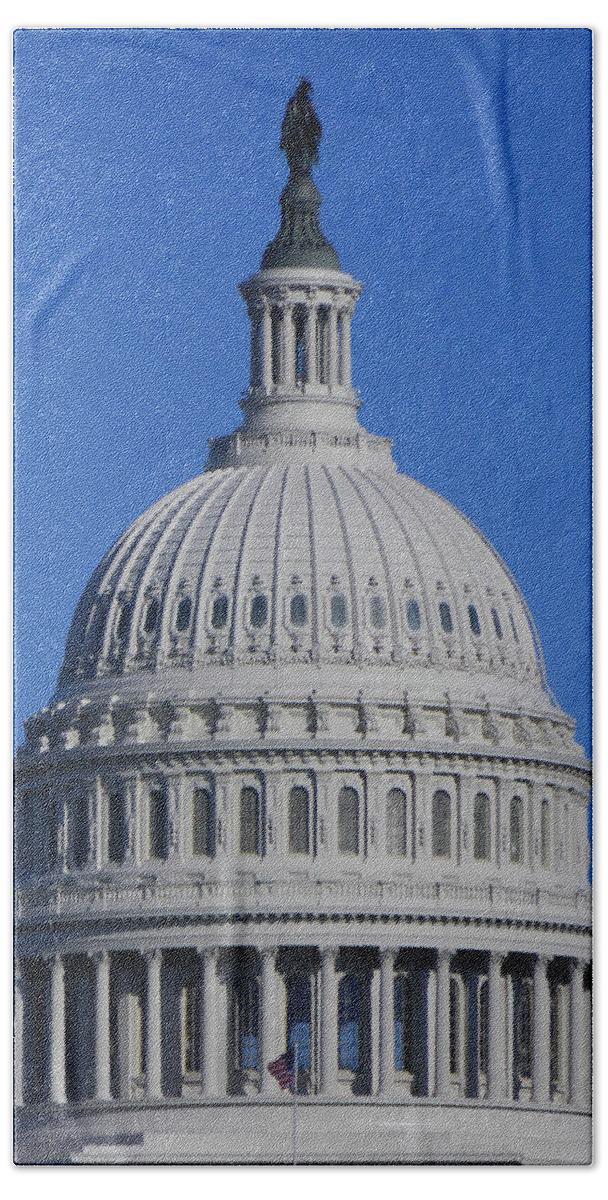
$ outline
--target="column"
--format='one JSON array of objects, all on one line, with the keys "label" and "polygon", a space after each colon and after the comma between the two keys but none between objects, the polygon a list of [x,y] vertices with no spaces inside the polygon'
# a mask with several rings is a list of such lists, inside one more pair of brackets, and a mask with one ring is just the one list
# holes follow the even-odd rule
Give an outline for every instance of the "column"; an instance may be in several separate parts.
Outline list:
[{"label": "column", "polygon": [[335,1094],[337,1085],[338,1036],[338,992],[336,972],[336,949],[326,947],[321,952],[321,992],[319,1008],[320,1026],[319,1032],[320,1052],[320,1094],[330,1096]]},{"label": "column", "polygon": [[436,1061],[436,1092],[439,1098],[448,1098],[451,1093],[450,1064],[450,977],[451,951],[443,949],[438,951],[437,962],[437,1001],[436,1036],[437,1040]]},{"label": "column", "polygon": [[489,1102],[499,1103],[506,1098],[506,1025],[505,981],[502,975],[503,956],[498,953],[491,953],[489,961],[488,976],[488,1035],[487,1058],[487,1098]]},{"label": "column", "polygon": [[394,974],[395,952],[392,948],[381,951],[380,968],[380,1061],[379,1090],[380,1095],[385,1095],[390,1092],[394,1084],[395,1062],[394,982]]},{"label": "column", "polygon": [[329,382],[330,390],[334,390],[338,383],[338,315],[335,307],[332,303],[329,310]]},{"label": "column", "polygon": [[108,951],[102,951],[92,956],[95,964],[96,976],[95,986],[96,994],[95,1025],[95,1100],[104,1101],[111,1099],[110,1062],[110,957]]},{"label": "column", "polygon": [[200,1015],[200,1051],[201,1073],[201,1094],[206,1097],[218,1095],[220,1091],[218,1075],[218,1011],[217,948],[207,948],[199,952],[200,968],[200,992],[201,996]]},{"label": "column", "polygon": [[573,1107],[586,1109],[589,1104],[589,1094],[588,1083],[590,1067],[591,1045],[589,1011],[587,999],[583,986],[583,981],[586,963],[577,959],[572,966],[570,985],[570,1102]]},{"label": "column", "polygon": [[267,299],[265,296],[262,302],[263,306],[262,319],[262,380],[263,386],[266,392],[270,393],[272,389],[272,325],[270,307]]},{"label": "column", "polygon": [[282,328],[283,346],[281,381],[286,388],[293,388],[295,384],[295,333],[293,319],[293,304],[286,301],[282,306],[283,316]]},{"label": "column", "polygon": [[342,315],[342,340],[341,344],[342,354],[342,362],[341,381],[343,386],[349,389],[351,388],[351,328],[350,326],[352,314],[349,310],[343,310]]},{"label": "column", "polygon": [[14,1100],[15,1106],[19,1107],[23,1105],[24,1101],[23,1074],[23,1047],[24,1025],[24,999],[25,985],[20,960],[16,958],[14,974],[15,995],[14,1000]]},{"label": "column", "polygon": [[261,1095],[276,1094],[280,1087],[267,1069],[267,1065],[281,1053],[281,1048],[277,1045],[276,1032],[276,1014],[274,1001],[276,1001],[275,948],[264,947],[260,952],[261,962],[259,1027],[260,1032],[258,1062]]},{"label": "column", "polygon": [[547,972],[547,957],[540,955],[536,958],[534,973],[533,1024],[533,1098],[536,1104],[548,1104],[550,1084],[550,993]]},{"label": "column", "polygon": [[146,953],[147,980],[146,1001],[146,1093],[148,1097],[160,1097],[162,1093],[162,1036],[161,1013],[161,977],[162,951],[158,949]]},{"label": "column", "polygon": [[52,1103],[66,1103],[65,1069],[65,982],[63,957],[59,954],[55,954],[51,961],[50,1021],[49,1042],[49,1097]]},{"label": "column", "polygon": [[304,335],[306,367],[306,381],[308,385],[313,385],[317,382],[316,361],[316,306],[309,304],[306,308],[305,331]]}]

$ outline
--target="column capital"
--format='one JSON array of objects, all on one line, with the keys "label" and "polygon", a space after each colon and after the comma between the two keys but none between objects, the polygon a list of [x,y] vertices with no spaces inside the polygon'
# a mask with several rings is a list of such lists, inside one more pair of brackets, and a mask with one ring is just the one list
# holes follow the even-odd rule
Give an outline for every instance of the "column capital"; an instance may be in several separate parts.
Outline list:
[{"label": "column capital", "polygon": [[109,950],[101,948],[103,949],[90,949],[86,951],[86,955],[89,960],[96,965],[108,960],[109,956]]},{"label": "column capital", "polygon": [[163,950],[160,948],[152,948],[140,952],[149,967],[156,965],[160,966],[162,962]]},{"label": "column capital", "polygon": [[381,947],[379,951],[381,962],[394,962],[398,952],[398,949],[394,947]]}]

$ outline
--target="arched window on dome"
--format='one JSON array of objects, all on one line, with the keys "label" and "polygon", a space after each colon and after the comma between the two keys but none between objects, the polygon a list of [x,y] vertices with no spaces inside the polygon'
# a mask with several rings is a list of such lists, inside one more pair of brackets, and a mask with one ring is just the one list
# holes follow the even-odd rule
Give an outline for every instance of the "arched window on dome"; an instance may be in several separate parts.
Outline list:
[{"label": "arched window on dome", "polygon": [[214,629],[220,629],[225,627],[228,621],[229,607],[229,602],[227,594],[221,594],[214,597],[212,605],[211,620],[211,624]]},{"label": "arched window on dome", "polygon": [[243,786],[240,793],[240,818],[239,841],[240,852],[244,854],[261,855],[263,851],[263,833],[262,808],[260,792],[252,786]]},{"label": "arched window on dome", "polygon": [[360,807],[359,794],[354,788],[346,786],[340,789],[338,800],[338,849],[341,854],[358,854],[360,842]]},{"label": "arched window on dome", "polygon": [[420,608],[418,602],[414,597],[407,600],[406,607],[406,618],[409,629],[413,632],[419,631],[421,627],[421,617]]},{"label": "arched window on dome", "polygon": [[251,599],[250,610],[250,625],[254,628],[261,628],[267,623],[268,617],[268,599],[266,595],[262,594],[257,594]]},{"label": "arched window on dome", "polygon": [[370,623],[373,629],[384,629],[387,623],[387,608],[385,598],[379,595],[371,595],[369,601],[369,609]]},{"label": "arched window on dome", "polygon": [[291,788],[289,795],[289,853],[294,854],[309,854],[311,843],[311,829],[310,794],[307,788],[298,785]]},{"label": "arched window on dome", "polygon": [[523,802],[521,796],[515,796],[511,798],[510,807],[510,861],[513,863],[519,863],[523,861],[524,846],[523,813]]},{"label": "arched window on dome", "polygon": [[548,867],[550,862],[551,848],[550,812],[548,799],[543,799],[541,803],[541,821],[540,836],[541,866]]},{"label": "arched window on dome", "polygon": [[302,593],[296,593],[291,597],[290,604],[290,623],[296,627],[302,627],[306,625],[308,620],[308,603],[306,595]]},{"label": "arched window on dome", "polygon": [[361,985],[359,978],[354,975],[345,975],[340,980],[338,990],[338,1069],[356,1072],[360,1069],[360,1027]]},{"label": "arched window on dome", "polygon": [[497,610],[493,607],[491,610],[491,614],[494,627],[496,635],[498,639],[502,639],[503,635],[501,624]]},{"label": "arched window on dome", "polygon": [[168,801],[166,788],[162,786],[154,786],[149,789],[148,802],[149,854],[150,858],[162,860],[168,858],[169,842]]},{"label": "arched window on dome", "polygon": [[122,863],[125,857],[127,842],[127,833],[126,816],[123,790],[117,786],[108,793],[108,860],[113,863]]},{"label": "arched window on dome", "polygon": [[396,1071],[413,1072],[413,1039],[414,1009],[411,982],[408,974],[397,974],[394,981],[394,1026],[395,1046],[394,1063]]},{"label": "arched window on dome", "polygon": [[151,597],[148,601],[146,607],[143,625],[143,630],[146,635],[151,635],[156,630],[160,609],[160,603],[158,597]]},{"label": "arched window on dome", "polygon": [[179,601],[177,608],[176,619],[176,630],[179,632],[184,632],[189,628],[192,614],[192,600],[190,596],[182,596]]},{"label": "arched window on dome", "polygon": [[407,795],[402,789],[394,787],[390,790],[387,797],[386,826],[386,847],[388,855],[403,856],[407,855]]},{"label": "arched window on dome", "polygon": [[89,852],[89,808],[87,795],[79,791],[71,797],[70,811],[71,825],[70,833],[71,859],[72,864],[75,869],[82,869],[87,863]]},{"label": "arched window on dome", "polygon": [[446,601],[440,601],[439,608],[440,621],[443,632],[449,634],[453,633],[453,621],[450,606]]},{"label": "arched window on dome", "polygon": [[478,613],[476,608],[472,603],[468,607],[468,612],[470,627],[473,634],[478,638],[481,634],[481,628]]},{"label": "arched window on dome", "polygon": [[434,793],[432,804],[432,853],[434,857],[450,858],[451,850],[451,798],[447,791],[440,789]]},{"label": "arched window on dome", "polygon": [[490,800],[487,794],[479,793],[475,796],[474,805],[474,858],[478,860],[489,860],[490,856]]},{"label": "arched window on dome", "polygon": [[332,626],[336,628],[342,628],[346,625],[348,618],[348,610],[346,598],[343,593],[333,593],[330,599],[330,616]]},{"label": "arched window on dome", "polygon": [[193,792],[192,799],[192,855],[197,856],[213,857],[215,853],[215,806],[212,794],[208,788],[196,787]]}]

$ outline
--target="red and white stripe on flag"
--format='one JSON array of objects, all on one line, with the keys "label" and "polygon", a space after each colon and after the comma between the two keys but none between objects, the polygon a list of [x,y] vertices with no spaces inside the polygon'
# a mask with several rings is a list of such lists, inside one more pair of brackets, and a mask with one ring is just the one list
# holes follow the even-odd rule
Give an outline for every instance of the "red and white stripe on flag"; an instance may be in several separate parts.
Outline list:
[{"label": "red and white stripe on flag", "polygon": [[292,1088],[294,1081],[294,1073],[293,1052],[289,1051],[272,1062],[268,1064],[267,1068],[270,1073],[277,1081],[282,1089]]}]

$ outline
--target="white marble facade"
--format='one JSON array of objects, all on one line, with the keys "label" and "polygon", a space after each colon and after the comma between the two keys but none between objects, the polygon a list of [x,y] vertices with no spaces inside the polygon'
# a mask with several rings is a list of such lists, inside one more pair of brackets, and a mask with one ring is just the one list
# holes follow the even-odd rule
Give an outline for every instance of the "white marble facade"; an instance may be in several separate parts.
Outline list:
[{"label": "white marble facade", "polygon": [[250,382],[241,430],[212,442],[206,472],[153,505],[112,547],[90,581],[75,613],[57,693],[28,723],[17,763],[18,860],[16,1014],[17,1157],[21,1161],[290,1161],[289,1101],[265,1067],[298,1042],[301,1161],[588,1161],[590,1150],[590,906],[587,825],[589,771],[570,720],[550,694],[532,618],[512,576],[484,537],[453,506],[396,470],[388,440],[370,435],[359,425],[350,365],[351,318],[361,284],[334,266],[308,264],[268,267],[241,286],[252,325]]}]

